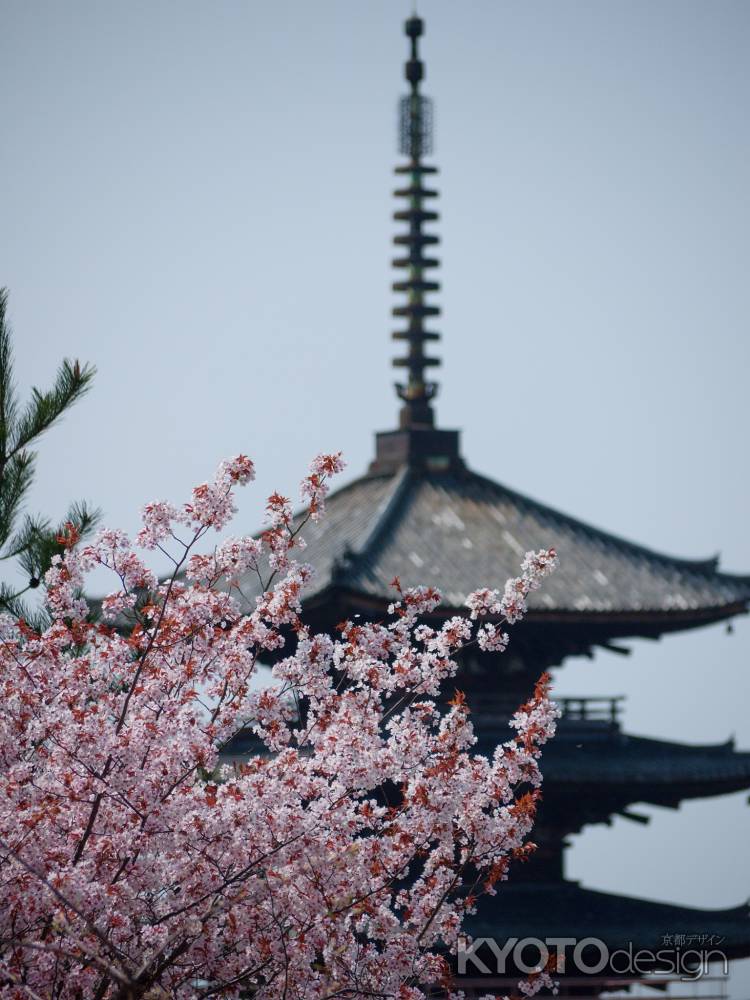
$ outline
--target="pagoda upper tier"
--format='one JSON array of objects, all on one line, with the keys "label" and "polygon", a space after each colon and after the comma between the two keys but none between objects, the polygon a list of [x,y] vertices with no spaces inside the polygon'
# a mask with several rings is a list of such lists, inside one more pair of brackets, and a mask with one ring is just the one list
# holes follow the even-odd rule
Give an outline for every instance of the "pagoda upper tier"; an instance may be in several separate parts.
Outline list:
[{"label": "pagoda upper tier", "polygon": [[[500,586],[516,575],[525,551],[553,547],[559,552],[559,569],[530,600],[528,617],[514,629],[512,647],[503,658],[503,674],[517,676],[513,699],[541,669],[626,637],[652,637],[725,619],[746,611],[750,600],[750,577],[719,572],[716,559],[693,561],[666,556],[590,526],[468,470],[461,456],[458,431],[438,427],[434,404],[439,386],[426,375],[441,362],[434,349],[441,335],[424,327],[441,312],[431,297],[440,289],[433,273],[440,261],[424,253],[440,241],[436,233],[424,231],[439,218],[433,204],[438,192],[426,183],[438,168],[423,161],[433,150],[433,105],[420,89],[426,72],[418,49],[425,23],[415,15],[404,23],[410,51],[403,71],[410,90],[400,102],[400,150],[406,160],[395,169],[401,180],[396,195],[403,203],[393,218],[406,229],[393,238],[398,250],[396,291],[406,299],[392,309],[400,327],[392,336],[407,351],[393,361],[403,379],[395,387],[401,404],[397,429],[376,434],[376,454],[367,474],[329,497],[325,519],[305,526],[305,559],[317,571],[304,599],[309,626],[328,631],[351,614],[380,618],[395,595],[390,582],[398,576],[403,586],[426,584],[440,588],[444,598],[439,614],[450,615],[462,607],[468,593],[481,586]],[[468,693],[472,675],[480,685],[487,671],[480,655],[464,670]],[[257,597],[257,578],[249,575],[242,582],[244,594]]]},{"label": "pagoda upper tier", "polygon": [[[535,669],[560,663],[566,655],[589,653],[592,647],[627,637],[650,637],[716,622],[747,611],[750,600],[750,577],[719,572],[716,559],[688,560],[662,554],[589,525],[471,471],[447,455],[447,469],[432,468],[429,461],[405,459],[397,468],[359,478],[328,497],[326,514],[318,523],[308,522],[303,533],[308,546],[301,557],[316,569],[304,601],[312,625],[329,628],[346,615],[381,616],[395,595],[391,582],[397,575],[403,586],[425,584],[439,587],[444,597],[440,612],[447,615],[462,607],[468,593],[480,586],[500,586],[516,573],[526,550],[554,547],[559,555],[559,568],[530,599],[528,617],[513,630],[512,652],[533,664]],[[440,438],[453,433],[433,430],[429,435],[437,440],[431,458],[439,457]],[[258,583],[249,576],[242,582],[245,593],[253,596]]]}]

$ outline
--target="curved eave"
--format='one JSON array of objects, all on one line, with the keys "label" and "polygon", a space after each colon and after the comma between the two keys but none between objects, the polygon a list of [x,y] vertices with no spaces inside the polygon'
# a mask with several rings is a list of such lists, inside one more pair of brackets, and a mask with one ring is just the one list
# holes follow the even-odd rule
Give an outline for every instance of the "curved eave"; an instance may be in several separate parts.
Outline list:
[{"label": "curved eave", "polygon": [[[749,599],[742,599],[722,605],[700,608],[663,610],[635,609],[621,611],[595,610],[530,609],[521,624],[514,626],[514,633],[535,626],[558,626],[578,629],[583,625],[602,631],[602,642],[614,637],[627,638],[647,637],[653,638],[668,632],[687,630],[726,620],[748,613]],[[374,617],[386,616],[388,606],[396,597],[395,591],[388,597],[379,597],[347,585],[333,583],[316,590],[312,588],[303,599],[303,603],[310,612],[326,606],[348,606],[360,613],[366,613]],[[431,616],[438,621],[467,611],[464,606],[443,604]]]},{"label": "curved eave", "polygon": [[559,787],[565,795],[574,794],[579,802],[590,796],[594,805],[601,805],[605,796],[610,793],[627,804],[647,803],[652,805],[676,808],[683,801],[721,796],[750,789],[750,763],[734,767],[728,761],[725,767],[717,766],[712,774],[709,767],[701,774],[691,773],[687,768],[685,773],[673,773],[672,778],[625,772],[619,775],[603,772],[600,778],[589,773],[572,773],[564,774],[561,770],[551,769],[542,762],[545,795],[549,798]]},{"label": "curved eave", "polygon": [[[750,788],[750,752],[736,750],[732,740],[719,744],[689,744],[628,735],[618,729],[568,720],[564,715],[558,725],[557,735],[543,751],[541,764],[546,791],[559,786],[568,796],[572,786],[593,791],[595,798],[611,791],[619,795],[624,790],[633,790],[632,800],[672,805],[683,799],[724,794]],[[489,756],[507,736],[507,727],[491,731],[479,721],[476,725],[479,751]]]},{"label": "curved eave", "polygon": [[602,940],[612,950],[633,946],[633,950],[664,948],[664,939],[676,935],[711,934],[722,941],[714,945],[732,959],[750,957],[750,909],[747,903],[729,909],[707,910],[584,889],[574,882],[515,882],[511,881],[499,887],[497,895],[480,901],[477,915],[469,919],[467,930],[476,937],[495,937],[499,942],[512,938],[537,937],[542,939],[557,937],[582,939],[592,937]]}]

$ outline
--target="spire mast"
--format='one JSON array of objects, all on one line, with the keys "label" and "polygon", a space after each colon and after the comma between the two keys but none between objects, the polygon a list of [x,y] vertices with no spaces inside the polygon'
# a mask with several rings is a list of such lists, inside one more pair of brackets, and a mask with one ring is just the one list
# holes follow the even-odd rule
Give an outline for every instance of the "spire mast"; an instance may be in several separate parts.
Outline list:
[{"label": "spire mast", "polygon": [[425,344],[441,339],[439,334],[425,328],[425,322],[441,313],[439,307],[426,300],[440,288],[438,282],[430,279],[430,270],[439,266],[438,260],[426,254],[440,241],[436,235],[424,231],[424,225],[438,220],[438,214],[427,207],[438,194],[426,186],[427,176],[437,173],[437,168],[423,161],[432,154],[433,101],[421,94],[420,85],[424,77],[424,66],[419,56],[419,40],[424,32],[424,21],[415,14],[405,22],[405,32],[410,42],[410,54],[404,66],[410,93],[400,99],[399,148],[406,161],[394,169],[404,185],[393,193],[406,203],[394,213],[394,220],[406,224],[405,230],[394,237],[394,242],[401,255],[392,261],[401,274],[391,287],[403,296],[402,302],[393,308],[392,314],[404,324],[392,334],[394,340],[403,342],[407,352],[393,360],[394,367],[402,369],[405,377],[395,387],[401,402],[398,430],[376,433],[376,456],[369,469],[372,475],[390,475],[407,467],[423,474],[450,472],[463,474],[466,469],[460,454],[458,430],[436,429],[433,403],[438,385],[427,377],[430,368],[441,364],[440,359],[426,355]]},{"label": "spire mast", "polygon": [[426,209],[425,203],[438,195],[424,186],[424,176],[438,172],[436,167],[423,163],[423,157],[432,154],[433,105],[431,100],[420,93],[420,84],[424,77],[424,66],[419,57],[418,42],[424,31],[424,21],[415,14],[405,22],[405,32],[410,41],[410,56],[405,65],[405,76],[411,92],[400,100],[400,152],[408,158],[408,162],[397,167],[395,173],[408,177],[408,185],[395,191],[396,197],[406,199],[407,207],[394,212],[394,220],[408,223],[408,231],[394,236],[394,244],[407,255],[394,259],[393,266],[406,271],[406,279],[393,282],[393,291],[406,293],[406,303],[393,307],[392,314],[407,321],[406,328],[393,332],[393,339],[408,343],[408,354],[394,359],[393,366],[406,370],[407,382],[396,384],[397,393],[402,402],[399,424],[403,430],[434,427],[434,413],[431,403],[437,392],[437,384],[426,379],[427,369],[440,364],[440,360],[425,354],[425,342],[439,339],[439,334],[424,329],[425,318],[440,315],[439,307],[426,303],[425,294],[439,290],[439,284],[424,277],[427,271],[440,265],[437,260],[425,255],[425,249],[440,242],[438,236],[423,232],[423,224],[439,219],[437,212]]}]

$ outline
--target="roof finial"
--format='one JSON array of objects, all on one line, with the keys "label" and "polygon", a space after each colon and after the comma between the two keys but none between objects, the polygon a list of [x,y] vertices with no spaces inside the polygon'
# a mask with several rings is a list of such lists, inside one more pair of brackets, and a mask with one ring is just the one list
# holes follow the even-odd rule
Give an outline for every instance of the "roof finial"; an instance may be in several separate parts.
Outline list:
[{"label": "roof finial", "polygon": [[408,328],[394,332],[393,339],[407,341],[409,348],[407,356],[394,359],[394,366],[408,369],[407,384],[397,384],[397,393],[404,403],[400,413],[400,428],[431,427],[435,424],[431,401],[437,393],[437,384],[425,380],[425,370],[440,363],[439,359],[427,357],[424,352],[425,341],[439,339],[439,334],[424,330],[424,317],[439,315],[439,307],[425,303],[425,293],[439,290],[439,283],[425,280],[426,269],[438,267],[438,260],[424,256],[425,247],[439,243],[438,236],[422,232],[423,223],[436,220],[439,214],[424,209],[424,200],[436,197],[438,192],[424,188],[422,181],[425,174],[437,173],[437,168],[423,164],[422,157],[432,153],[432,101],[420,94],[419,87],[424,75],[424,66],[418,54],[418,40],[424,32],[424,21],[415,14],[405,22],[405,31],[410,40],[410,57],[405,65],[405,76],[410,85],[410,94],[402,98],[400,104],[400,152],[409,158],[407,163],[396,168],[396,174],[409,174],[409,186],[395,191],[396,196],[408,199],[408,208],[395,212],[394,220],[409,222],[408,232],[395,236],[394,244],[406,248],[408,255],[394,260],[394,267],[407,269],[407,278],[393,283],[393,290],[407,293],[407,303],[393,308],[393,315],[408,319]]}]

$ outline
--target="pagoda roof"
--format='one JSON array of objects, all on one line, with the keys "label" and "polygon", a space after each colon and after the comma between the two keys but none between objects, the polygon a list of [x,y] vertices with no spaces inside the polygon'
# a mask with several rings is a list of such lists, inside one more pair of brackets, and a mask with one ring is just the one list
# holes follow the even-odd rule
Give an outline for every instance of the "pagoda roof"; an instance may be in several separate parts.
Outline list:
[{"label": "pagoda roof", "polygon": [[[597,796],[610,792],[628,791],[632,796],[629,800],[674,805],[687,798],[724,794],[750,787],[750,751],[737,751],[733,739],[713,744],[682,743],[629,734],[622,730],[619,718],[621,698],[553,696],[562,709],[555,737],[545,746],[542,756],[545,798],[552,786],[559,786],[562,794],[570,795],[571,786],[596,788]],[[485,704],[479,703],[475,712],[471,696],[472,718],[478,739],[475,750],[491,757],[496,747],[508,739],[510,734],[508,709],[488,692]]]},{"label": "pagoda roof", "polygon": [[[577,832],[589,824],[609,823],[615,814],[642,823],[649,822],[649,816],[629,811],[632,805],[642,803],[675,809],[684,801],[733,793],[750,788],[750,752],[736,750],[733,739],[719,744],[686,744],[626,734],[618,725],[572,720],[563,715],[556,736],[545,747],[542,754],[543,794],[540,817],[562,836]],[[477,751],[490,756],[498,743],[507,738],[507,732],[483,719],[474,725],[478,735]]]},{"label": "pagoda roof", "polygon": [[[306,594],[306,602],[319,605],[333,591],[357,596],[379,611],[393,599],[392,579],[397,576],[404,587],[427,583],[441,589],[446,613],[462,606],[468,593],[480,586],[502,586],[507,578],[517,575],[525,551],[555,547],[560,565],[541,590],[530,595],[528,622],[607,624],[610,635],[643,635],[692,627],[745,612],[750,598],[750,577],[719,572],[717,559],[689,560],[665,555],[591,526],[469,470],[458,461],[445,471],[435,471],[409,460],[388,472],[363,476],[329,496],[325,515],[318,523],[308,522],[303,533],[308,546],[301,557],[316,569]],[[255,592],[251,576],[242,582],[244,592]]]},{"label": "pagoda roof", "polygon": [[[574,938],[578,940],[593,937],[603,941],[610,950],[625,948],[632,942],[633,950],[664,948],[670,942],[674,946],[676,934],[692,940],[692,944],[685,942],[687,947],[720,949],[730,959],[750,956],[750,906],[746,903],[730,909],[702,909],[585,889],[574,881],[514,882],[511,870],[510,881],[498,887],[497,896],[480,899],[477,915],[467,919],[466,928],[473,937],[494,937],[501,946],[509,938]],[[714,938],[712,942],[697,943],[696,937]]]},{"label": "pagoda roof", "polygon": [[545,748],[542,763],[545,785],[602,785],[628,787],[640,792],[637,801],[675,804],[685,798],[723,794],[750,787],[750,752],[736,750],[733,739],[721,744],[694,745],[629,735],[621,732],[605,742],[580,735],[565,736],[565,727],[561,726],[560,735]]}]

